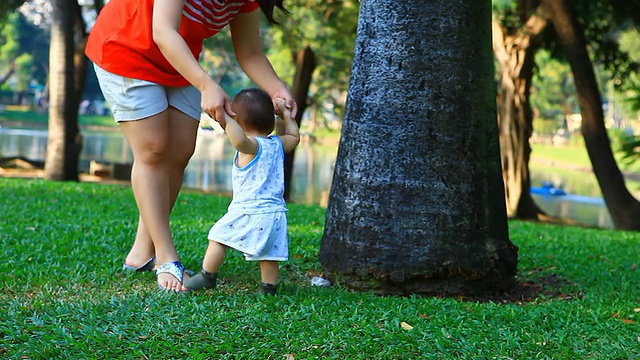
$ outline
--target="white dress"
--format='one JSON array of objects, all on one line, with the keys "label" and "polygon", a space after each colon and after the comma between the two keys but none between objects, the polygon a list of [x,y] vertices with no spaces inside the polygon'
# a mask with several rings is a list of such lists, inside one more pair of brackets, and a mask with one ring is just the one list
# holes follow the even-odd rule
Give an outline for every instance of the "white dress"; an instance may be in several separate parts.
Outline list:
[{"label": "white dress", "polygon": [[247,260],[260,260],[283,261],[288,260],[288,244],[286,206],[283,198],[284,192],[284,152],[282,143],[277,136],[271,136],[267,138],[256,137],[259,147],[255,158],[248,164],[241,168],[237,166],[237,152],[233,161],[232,178],[233,198],[226,214],[211,227],[207,238],[242,252]]}]

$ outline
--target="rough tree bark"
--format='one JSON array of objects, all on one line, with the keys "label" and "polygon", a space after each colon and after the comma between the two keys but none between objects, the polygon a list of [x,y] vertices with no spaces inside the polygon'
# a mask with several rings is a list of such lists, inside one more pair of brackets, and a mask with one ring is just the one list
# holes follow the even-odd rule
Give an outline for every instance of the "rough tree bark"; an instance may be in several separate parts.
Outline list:
[{"label": "rough tree bark", "polygon": [[526,13],[528,17],[523,27],[510,31],[496,20],[492,21],[493,49],[497,61],[499,78],[499,89],[497,96],[498,117],[503,179],[505,186],[507,216],[525,219],[537,219],[545,215],[535,203],[530,192],[530,177],[529,164],[531,149],[529,142],[533,129],[533,117],[529,97],[533,74],[535,49],[534,40],[546,26],[546,19],[535,14]]},{"label": "rough tree bark", "polygon": [[474,294],[508,290],[513,284],[517,261],[517,249],[509,239],[500,164],[491,37],[491,1],[438,0],[426,2],[387,0],[362,0],[360,7],[356,45],[349,92],[320,251],[320,260],[327,276],[349,287],[385,294]]},{"label": "rough tree bark", "polygon": [[541,4],[545,14],[553,25],[558,39],[569,62],[575,81],[582,118],[582,125],[581,130],[594,172],[600,187],[615,228],[621,230],[640,230],[640,204],[627,189],[623,176],[615,160],[605,126],[600,92],[588,53],[585,38],[567,0],[543,0]]}]

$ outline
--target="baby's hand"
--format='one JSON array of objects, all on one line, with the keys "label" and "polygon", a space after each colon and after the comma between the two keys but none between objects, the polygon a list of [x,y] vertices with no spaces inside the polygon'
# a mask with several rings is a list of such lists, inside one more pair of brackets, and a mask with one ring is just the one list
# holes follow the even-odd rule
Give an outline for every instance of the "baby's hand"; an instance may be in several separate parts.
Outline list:
[{"label": "baby's hand", "polygon": [[275,111],[276,115],[277,115],[284,120],[286,119],[290,119],[291,117],[291,110],[286,107],[286,104],[285,99],[281,98],[276,98],[275,101],[275,106],[276,104]]}]

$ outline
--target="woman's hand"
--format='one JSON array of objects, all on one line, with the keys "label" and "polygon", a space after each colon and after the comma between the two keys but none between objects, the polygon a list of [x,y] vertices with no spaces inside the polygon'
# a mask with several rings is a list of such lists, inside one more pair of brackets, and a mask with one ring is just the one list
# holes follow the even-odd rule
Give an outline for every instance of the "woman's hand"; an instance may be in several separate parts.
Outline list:
[{"label": "woman's hand", "polygon": [[275,110],[278,109],[278,99],[283,99],[285,103],[286,108],[290,110],[291,114],[291,117],[295,119],[297,113],[298,107],[297,109],[297,104],[293,96],[288,89],[284,86],[271,95]]},{"label": "woman's hand", "polygon": [[203,111],[220,124],[224,130],[226,122],[225,120],[227,115],[233,117],[237,116],[232,109],[230,97],[226,93],[218,84],[211,80],[207,84],[202,91],[201,107]]}]

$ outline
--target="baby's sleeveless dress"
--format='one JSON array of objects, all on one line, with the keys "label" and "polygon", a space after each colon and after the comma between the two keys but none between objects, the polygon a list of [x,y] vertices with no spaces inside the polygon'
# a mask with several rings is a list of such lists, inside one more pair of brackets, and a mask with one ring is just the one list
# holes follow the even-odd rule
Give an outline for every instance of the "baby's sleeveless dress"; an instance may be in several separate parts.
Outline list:
[{"label": "baby's sleeveless dress", "polygon": [[237,152],[233,161],[232,178],[233,198],[226,214],[212,226],[209,232],[208,239],[225,245],[244,253],[246,260],[256,260],[286,261],[288,257],[288,243],[286,207],[283,197],[284,193],[284,152],[282,143],[277,136],[271,136],[267,138],[256,137],[259,147],[258,151],[254,159],[247,165],[241,168],[236,165]]}]

